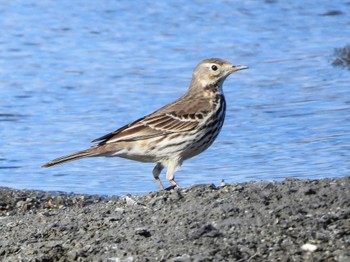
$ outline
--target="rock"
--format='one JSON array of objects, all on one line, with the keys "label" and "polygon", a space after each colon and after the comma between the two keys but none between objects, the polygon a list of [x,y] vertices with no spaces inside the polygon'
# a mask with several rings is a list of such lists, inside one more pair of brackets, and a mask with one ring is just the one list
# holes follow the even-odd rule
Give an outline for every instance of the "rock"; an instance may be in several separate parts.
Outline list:
[{"label": "rock", "polygon": [[67,253],[67,258],[72,261],[72,260],[76,260],[78,257],[78,252],[76,250],[72,250]]},{"label": "rock", "polygon": [[317,250],[317,246],[313,244],[307,243],[301,246],[301,248],[302,250],[310,252],[313,252]]},{"label": "rock", "polygon": [[184,255],[173,258],[173,260],[171,261],[176,262],[190,262],[192,261],[190,256],[188,254],[184,254]]},{"label": "rock", "polygon": [[138,205],[138,203],[130,197],[128,196],[126,196],[123,198],[127,205],[130,206],[134,206]]},{"label": "rock", "polygon": [[135,234],[138,235],[143,236],[147,238],[151,236],[151,235],[150,231],[146,228],[138,228],[135,230]]}]

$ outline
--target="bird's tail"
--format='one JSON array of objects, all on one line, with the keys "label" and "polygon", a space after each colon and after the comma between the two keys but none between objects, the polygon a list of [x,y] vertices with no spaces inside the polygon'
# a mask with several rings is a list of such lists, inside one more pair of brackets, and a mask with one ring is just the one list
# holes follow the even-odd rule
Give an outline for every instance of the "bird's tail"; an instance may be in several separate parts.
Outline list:
[{"label": "bird's tail", "polygon": [[66,162],[75,160],[86,157],[90,157],[96,155],[96,152],[93,152],[93,150],[89,149],[81,151],[80,151],[76,153],[58,158],[51,161],[43,165],[42,167],[50,167],[55,165],[64,163]]}]

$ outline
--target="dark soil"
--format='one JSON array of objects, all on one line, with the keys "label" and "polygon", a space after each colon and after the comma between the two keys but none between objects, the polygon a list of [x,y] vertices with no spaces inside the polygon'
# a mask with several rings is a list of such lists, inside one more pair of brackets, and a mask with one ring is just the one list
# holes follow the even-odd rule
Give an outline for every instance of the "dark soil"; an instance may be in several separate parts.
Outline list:
[{"label": "dark soil", "polygon": [[253,182],[216,187],[212,185],[198,185],[183,189],[150,193],[143,196],[127,196],[111,198],[96,196],[58,193],[0,188],[0,256],[2,261],[240,261],[350,261],[350,176],[338,179],[302,180],[289,179],[279,183],[265,182]]}]

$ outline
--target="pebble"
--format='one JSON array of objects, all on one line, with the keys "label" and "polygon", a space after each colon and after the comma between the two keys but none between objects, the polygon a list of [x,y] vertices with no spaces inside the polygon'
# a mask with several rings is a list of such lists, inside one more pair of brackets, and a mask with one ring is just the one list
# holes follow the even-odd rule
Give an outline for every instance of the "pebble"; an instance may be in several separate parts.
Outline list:
[{"label": "pebble", "polygon": [[301,246],[302,250],[310,252],[313,252],[317,250],[317,246],[313,244],[307,243]]}]

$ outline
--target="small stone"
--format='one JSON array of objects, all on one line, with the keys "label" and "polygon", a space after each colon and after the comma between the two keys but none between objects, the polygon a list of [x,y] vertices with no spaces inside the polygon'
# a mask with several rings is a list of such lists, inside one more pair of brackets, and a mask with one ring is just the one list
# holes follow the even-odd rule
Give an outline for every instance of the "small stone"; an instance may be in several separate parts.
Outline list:
[{"label": "small stone", "polygon": [[72,250],[67,253],[67,258],[70,260],[76,260],[78,256],[78,254],[76,250]]},{"label": "small stone", "polygon": [[189,255],[188,254],[184,254],[184,255],[173,258],[173,262],[190,262],[192,261]]},{"label": "small stone", "polygon": [[115,207],[115,211],[122,214],[126,211],[124,210],[126,209],[122,208],[117,207],[116,209]]},{"label": "small stone", "polygon": [[135,230],[135,234],[146,237],[147,238],[151,236],[151,234],[149,230],[145,228],[138,228]]},{"label": "small stone", "polygon": [[116,257],[112,258],[108,258],[107,261],[108,262],[119,262],[122,260],[120,258]]},{"label": "small stone", "polygon": [[131,198],[127,196],[125,196],[124,199],[127,205],[130,206],[134,206],[138,204],[136,201]]},{"label": "small stone", "polygon": [[221,232],[217,229],[211,224],[208,224],[204,226],[193,232],[192,237],[193,239],[197,239],[203,236],[207,237],[214,238],[221,236]]},{"label": "small stone", "polygon": [[133,257],[129,257],[121,259],[118,257],[112,257],[114,258],[109,258],[108,257],[107,262],[122,262],[120,261],[127,262],[133,262],[134,260],[134,258]]},{"label": "small stone", "polygon": [[310,252],[313,252],[317,250],[317,246],[309,243],[304,244],[301,248],[302,248],[302,250]]},{"label": "small stone", "polygon": [[183,198],[183,197],[180,191],[178,190],[173,190],[171,195],[170,193],[169,199],[174,200],[172,201],[176,201],[182,198]]},{"label": "small stone", "polygon": [[222,179],[220,185],[220,187],[224,187],[226,184],[224,179]]},{"label": "small stone", "polygon": [[16,207],[19,208],[23,207],[25,203],[25,202],[21,200],[16,203]]}]

